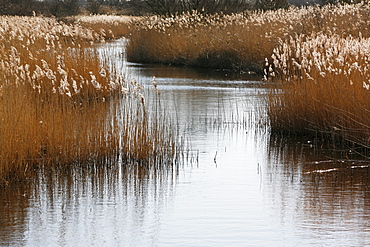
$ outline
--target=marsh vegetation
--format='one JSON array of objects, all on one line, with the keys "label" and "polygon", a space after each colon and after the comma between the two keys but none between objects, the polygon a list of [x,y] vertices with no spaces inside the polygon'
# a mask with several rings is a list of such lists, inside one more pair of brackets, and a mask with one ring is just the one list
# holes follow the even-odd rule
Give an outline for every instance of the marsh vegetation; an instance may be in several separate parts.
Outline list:
[{"label": "marsh vegetation", "polygon": [[79,166],[89,163],[97,163],[132,162],[142,164],[172,164],[178,152],[177,148],[176,135],[171,127],[171,123],[162,119],[160,106],[156,106],[155,111],[145,104],[144,89],[134,80],[127,81],[124,75],[108,68],[110,58],[100,56],[92,43],[104,41],[107,35],[76,25],[68,25],[58,22],[53,18],[31,17],[11,17],[1,16],[0,21],[0,59],[0,127],[0,180],[2,185],[29,178],[41,167],[68,166]]},{"label": "marsh vegetation", "polygon": [[368,106],[369,102],[369,41],[370,7],[367,2],[356,4],[345,4],[303,7],[292,7],[270,11],[247,12],[232,14],[205,14],[195,11],[169,17],[149,17],[135,23],[127,50],[128,59],[132,61],[150,62],[233,70],[242,73],[259,73],[272,89],[268,99],[268,118],[273,132],[316,135],[331,140],[333,144],[343,143],[349,141],[358,152],[363,153],[369,146]]},{"label": "marsh vegetation", "polygon": [[[164,150],[172,150],[163,157],[174,157],[176,151],[175,136],[162,120],[152,121],[150,113],[159,109],[149,110],[146,105],[143,89],[137,82],[126,80],[124,76],[107,68],[108,63],[101,60],[91,44],[123,36],[129,37],[127,55],[128,61],[202,67],[232,71],[244,74],[260,74],[271,89],[267,98],[268,123],[272,132],[315,135],[331,139],[333,144],[348,142],[355,151],[363,154],[369,145],[368,106],[369,96],[368,57],[370,30],[370,7],[366,2],[350,5],[346,4],[304,7],[293,7],[268,11],[249,11],[231,14],[216,13],[212,14],[196,11],[168,16],[152,16],[129,19],[123,16],[78,16],[70,19],[68,25],[51,18],[35,17],[1,17],[1,79],[2,146],[6,147],[1,155],[3,181],[9,181],[10,173],[21,175],[31,171],[33,165],[42,164],[84,162],[112,157],[127,157],[133,160],[148,160],[147,155],[163,154]],[[158,149],[156,145],[161,143],[166,146]]]}]

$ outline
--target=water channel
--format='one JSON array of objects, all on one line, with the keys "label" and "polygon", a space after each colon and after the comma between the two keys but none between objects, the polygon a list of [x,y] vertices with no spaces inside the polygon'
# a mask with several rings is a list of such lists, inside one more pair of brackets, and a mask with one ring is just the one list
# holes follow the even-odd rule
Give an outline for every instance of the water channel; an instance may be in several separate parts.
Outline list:
[{"label": "water channel", "polygon": [[[185,246],[356,246],[370,246],[370,180],[368,163],[334,162],[331,150],[319,150],[313,144],[314,140],[305,138],[295,139],[272,137],[267,126],[259,121],[265,115],[263,96],[266,92],[265,84],[252,76],[235,76],[226,72],[152,65],[135,64],[119,61],[115,61],[125,72],[129,78],[134,78],[147,87],[152,87],[153,75],[161,93],[161,99],[168,108],[168,112],[176,116],[190,156],[189,161],[179,167],[155,173],[133,167],[124,168],[117,166],[102,167],[93,171],[83,169],[43,175],[51,179],[42,179],[32,188],[13,188],[0,195],[0,246]],[[121,43],[115,42],[103,45],[102,50],[109,52],[120,52]]]}]

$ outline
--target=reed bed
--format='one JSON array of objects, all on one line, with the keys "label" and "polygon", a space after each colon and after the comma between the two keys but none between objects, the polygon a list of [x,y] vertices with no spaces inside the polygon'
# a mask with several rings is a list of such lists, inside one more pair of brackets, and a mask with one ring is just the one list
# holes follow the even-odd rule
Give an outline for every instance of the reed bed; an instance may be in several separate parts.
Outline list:
[{"label": "reed bed", "polygon": [[91,15],[89,16],[83,15],[79,16],[73,17],[69,21],[82,26],[93,30],[98,33],[102,35],[107,39],[112,39],[122,37],[127,37],[130,32],[130,23],[133,21],[139,21],[141,17],[127,16],[103,15]]},{"label": "reed bed", "polygon": [[352,35],[358,35],[358,29],[362,30],[362,35],[366,37],[370,36],[368,25],[370,20],[369,11],[369,6],[363,3],[355,5],[346,5],[315,7],[307,7],[301,8],[293,7],[271,11],[261,12],[247,12],[228,15],[220,14],[207,15],[195,11],[193,12],[169,17],[153,16],[145,18],[133,23],[129,44],[127,50],[128,59],[135,62],[148,62],[194,66],[247,71],[262,72],[265,65],[265,58],[270,57],[273,51],[279,44],[279,40],[286,40],[296,34],[309,34],[313,32],[321,32],[345,36]]},{"label": "reed bed", "polygon": [[169,125],[159,114],[154,118],[145,104],[141,86],[136,83],[127,82],[124,77],[109,70],[103,59],[91,43],[105,39],[102,34],[78,25],[68,25],[58,22],[52,18],[30,17],[9,17],[1,16],[0,21],[0,126],[0,184],[5,185],[11,182],[27,179],[40,167],[80,165],[88,163],[98,163],[131,162],[143,164],[172,164],[178,151],[175,141],[176,137]]},{"label": "reed bed", "polygon": [[321,33],[307,36],[302,35],[283,42],[280,47],[275,49],[273,57],[275,67],[274,72],[283,79],[281,85],[271,92],[269,99],[269,115],[272,127],[274,131],[286,132],[298,134],[315,132],[331,137],[331,140],[348,141],[355,146],[368,149],[370,138],[370,107],[370,96],[369,92],[370,86],[370,38],[356,37],[349,36],[345,38],[338,35],[329,35]]},{"label": "reed bed", "polygon": [[280,44],[273,50],[268,71],[269,79],[276,77],[275,83],[270,83],[271,89],[268,99],[268,114],[272,132],[316,136],[320,141],[324,141],[336,149],[350,149],[352,153],[368,156],[370,131],[368,123],[370,119],[368,106],[370,102],[369,91],[369,51],[370,45],[369,22],[370,4],[361,3],[356,5],[348,5],[330,6],[317,10],[322,30],[314,30],[308,33],[297,33],[284,40],[280,40]]}]

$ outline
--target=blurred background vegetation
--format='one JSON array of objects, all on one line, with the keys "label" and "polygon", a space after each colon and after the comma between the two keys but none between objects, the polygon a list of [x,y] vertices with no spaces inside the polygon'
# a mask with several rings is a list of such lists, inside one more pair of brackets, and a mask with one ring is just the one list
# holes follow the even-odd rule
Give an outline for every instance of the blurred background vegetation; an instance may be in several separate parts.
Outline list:
[{"label": "blurred background vegetation", "polygon": [[196,10],[202,13],[212,13],[221,12],[227,14],[246,11],[247,10],[261,10],[263,11],[289,7],[289,5],[294,5],[298,6],[307,5],[319,5],[343,3],[357,3],[361,0],[0,0],[0,15],[23,15],[27,16],[34,15],[54,16],[59,17],[70,16],[80,14],[111,14],[134,15],[172,15],[179,13]]}]

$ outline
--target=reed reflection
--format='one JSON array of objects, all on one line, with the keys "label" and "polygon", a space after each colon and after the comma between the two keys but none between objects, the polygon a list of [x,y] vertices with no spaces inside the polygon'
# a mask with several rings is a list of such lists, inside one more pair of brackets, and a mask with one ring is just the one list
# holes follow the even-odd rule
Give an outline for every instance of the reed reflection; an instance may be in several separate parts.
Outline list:
[{"label": "reed reflection", "polygon": [[[287,235],[305,239],[311,244],[319,243],[323,240],[327,243],[335,243],[336,236],[340,235],[344,242],[358,245],[368,244],[370,220],[370,181],[369,172],[370,162],[357,159],[353,156],[343,159],[343,151],[323,148],[319,149],[309,141],[302,139],[298,140],[276,137],[270,137],[269,160],[266,164],[263,176],[265,194],[273,211],[279,216],[280,222],[274,222],[277,224],[286,225],[293,222],[295,229]],[[344,238],[342,234],[346,234]]]},{"label": "reed reflection", "polygon": [[29,186],[22,186],[18,187],[12,187],[2,188],[0,191],[0,212],[2,212],[0,215],[0,246],[11,246],[22,245],[24,234],[27,228],[26,220],[29,203],[28,194],[29,196],[32,190]]},{"label": "reed reflection", "polygon": [[[1,216],[0,240],[1,245],[37,245],[43,242],[47,245],[98,244],[137,246],[140,244],[148,246],[153,244],[146,241],[155,241],[162,211],[167,202],[167,198],[173,194],[177,178],[177,169],[157,169],[138,164],[95,164],[70,166],[62,169],[47,169],[41,172],[32,185],[12,191],[1,193],[0,211],[5,212]],[[141,238],[141,234],[146,234],[154,238]]]}]

